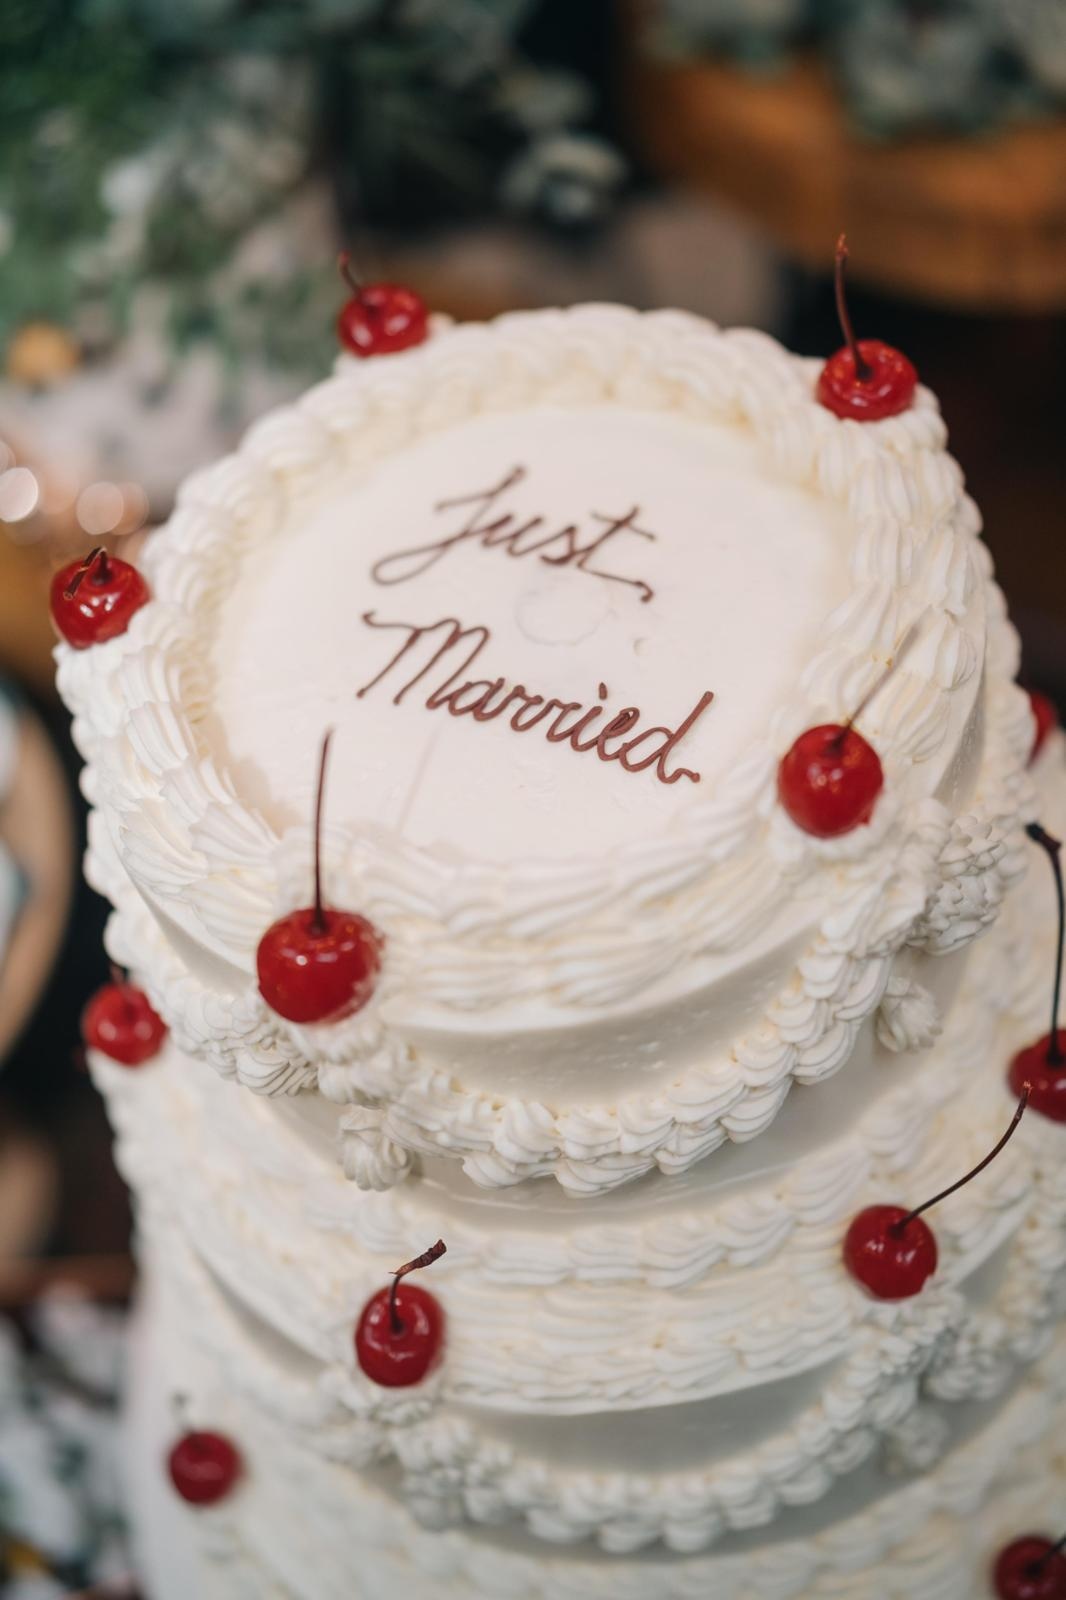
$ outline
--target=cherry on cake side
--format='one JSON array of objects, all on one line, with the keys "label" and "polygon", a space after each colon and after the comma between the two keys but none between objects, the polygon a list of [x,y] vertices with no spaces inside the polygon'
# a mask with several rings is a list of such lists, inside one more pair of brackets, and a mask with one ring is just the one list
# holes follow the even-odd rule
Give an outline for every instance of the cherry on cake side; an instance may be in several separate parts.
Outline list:
[{"label": "cherry on cake side", "polygon": [[935,1236],[922,1215],[973,1180],[999,1155],[1016,1131],[1031,1096],[1028,1083],[1023,1088],[1010,1124],[991,1151],[968,1173],[912,1211],[898,1205],[873,1205],[857,1213],[844,1236],[843,1257],[847,1271],[875,1298],[893,1302],[917,1295],[937,1268],[938,1250]]},{"label": "cherry on cake side", "polygon": [[1034,721],[1034,735],[1029,758],[1030,764],[1035,760],[1050,735],[1059,722],[1057,708],[1048,696],[1037,690],[1029,689],[1028,693]]},{"label": "cherry on cake side", "polygon": [[1030,1534],[1019,1537],[1003,1548],[996,1559],[992,1575],[996,1600],[1066,1600],[1066,1536],[1054,1543],[1042,1535]]},{"label": "cherry on cake side", "polygon": [[337,1022],[359,1011],[371,998],[380,968],[384,940],[370,922],[356,913],[324,906],[321,877],[321,835],[326,768],[332,733],[326,733],[321,746],[316,791],[313,844],[314,904],[284,915],[271,925],[259,942],[256,959],[259,990],[271,1009],[288,1020],[299,1024]]},{"label": "cherry on cake side", "polygon": [[386,1387],[404,1387],[420,1383],[434,1368],[442,1357],[445,1321],[443,1310],[435,1296],[420,1286],[401,1282],[409,1274],[430,1265],[447,1252],[443,1240],[439,1240],[425,1252],[395,1271],[390,1285],[375,1293],[365,1305],[355,1331],[355,1351],[360,1368],[373,1382]]},{"label": "cherry on cake side", "polygon": [[111,556],[103,547],[96,547],[82,560],[69,563],[53,575],[50,591],[50,609],[55,626],[67,643],[79,651],[107,641],[125,632],[132,617],[150,598],[148,586],[137,568],[118,557]]},{"label": "cherry on cake side", "polygon": [[911,405],[917,384],[917,372],[908,358],[893,347],[874,339],[856,340],[845,294],[845,270],[848,257],[846,238],[843,232],[838,238],[835,256],[835,285],[837,312],[846,343],[824,365],[817,384],[817,400],[840,418],[862,421],[876,421],[899,414]]},{"label": "cherry on cake side", "polygon": [[81,1034],[85,1046],[101,1052],[120,1064],[130,1068],[139,1067],[158,1053],[166,1036],[166,1026],[153,1008],[144,992],[124,978],[118,968],[112,968],[112,981],[98,989],[85,1006],[81,1020]]},{"label": "cherry on cake side", "polygon": [[1066,1123],[1066,1049],[1060,1022],[1060,1009],[1064,948],[1066,944],[1066,908],[1061,861],[1062,842],[1052,836],[1037,822],[1026,826],[1027,835],[1045,851],[1052,869],[1056,889],[1058,925],[1049,1033],[1016,1054],[1009,1065],[1008,1080],[1015,1093],[1023,1083],[1031,1086],[1031,1102],[1035,1110],[1051,1120]]},{"label": "cherry on cake side", "polygon": [[338,259],[339,271],[353,293],[342,307],[337,320],[338,338],[349,352],[360,358],[396,353],[424,342],[428,335],[428,310],[420,296],[406,286],[385,282],[361,284],[352,270],[350,254],[344,251]]},{"label": "cherry on cake side", "polygon": [[176,1491],[188,1504],[199,1507],[213,1506],[224,1499],[232,1492],[243,1470],[242,1458],[235,1445],[225,1436],[213,1430],[189,1430],[180,1437],[169,1452],[167,1464],[171,1480]]},{"label": "cherry on cake side", "polygon": [[917,636],[918,624],[911,624],[895,649],[892,658],[844,723],[820,724],[801,733],[780,761],[777,778],[778,797],[786,813],[798,827],[818,838],[834,838],[869,822],[885,779],[878,752],[853,726],[898,667]]}]

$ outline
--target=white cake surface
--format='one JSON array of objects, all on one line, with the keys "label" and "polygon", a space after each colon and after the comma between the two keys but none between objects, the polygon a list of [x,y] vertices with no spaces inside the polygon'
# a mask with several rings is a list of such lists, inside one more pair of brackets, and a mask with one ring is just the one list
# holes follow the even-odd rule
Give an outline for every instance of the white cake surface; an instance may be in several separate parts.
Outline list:
[{"label": "white cake surface", "polygon": [[[1049,1507],[1063,1395],[1055,1344],[1065,1262],[1063,1129],[1031,1113],[993,1168],[935,1212],[941,1266],[913,1301],[875,1302],[844,1271],[840,1242],[854,1211],[875,1200],[918,1202],[980,1159],[1010,1118],[1006,1062],[1045,1026],[1053,946],[1051,886],[1027,867],[1024,822],[1066,823],[1061,735],[1028,768],[1033,719],[1015,678],[1018,649],[932,395],[885,423],[844,423],[815,403],[816,368],[754,332],[724,333],[690,316],[590,306],[441,331],[421,350],[352,367],[253,429],[238,455],[190,481],[144,561],[154,598],[118,640],[58,659],[93,802],[89,878],[115,902],[108,947],[141,981],[171,1029],[162,1055],[136,1074],[94,1057],[135,1192],[151,1293],[134,1433],[146,1565],[162,1600],[189,1590],[166,1576],[168,1540],[203,1544],[205,1596],[492,1596],[495,1600],[910,1596],[946,1600],[986,1593],[989,1554],[1026,1505]],[[269,1012],[254,983],[255,946],[274,916],[309,901],[314,770],[325,728],[334,727],[323,852],[328,901],[371,918],[386,940],[381,980],[366,1010],[342,1024],[296,1027]],[[828,842],[800,832],[777,802],[776,764],[798,731],[847,716],[893,664],[860,720],[886,771],[872,823]],[[443,1365],[415,1390],[380,1390],[356,1365],[351,1330],[368,1295],[439,1234],[449,1251],[430,1271],[448,1318]],[[161,1446],[160,1384],[241,1443],[246,1480],[217,1513],[170,1511],[150,1465]]]},{"label": "white cake surface", "polygon": [[[221,605],[215,640],[213,722],[245,794],[276,827],[303,821],[325,724],[336,727],[329,816],[338,823],[387,826],[414,845],[452,849],[500,863],[539,857],[588,860],[642,845],[729,772],[787,694],[798,665],[816,653],[821,625],[847,593],[847,532],[841,512],[812,493],[766,479],[755,444],[732,429],[623,406],[587,409],[548,404],[525,415],[518,449],[512,414],[489,414],[434,433],[390,455],[370,477],[362,472],[294,527]],[[516,712],[531,720],[540,708],[519,699],[491,722],[427,709],[424,700],[457,670],[456,683],[504,680],[489,706],[520,685],[567,705],[608,707],[579,737],[588,741],[624,706],[637,705],[645,725],[676,726],[708,692],[716,696],[662,770],[636,773],[565,743],[543,746],[555,712],[520,735],[509,723]],[[431,662],[451,631],[434,627],[446,618],[490,632],[473,663],[463,666],[480,633]],[[651,737],[628,756],[640,762],[654,751]],[[573,709],[560,722],[560,731],[581,719]]]}]

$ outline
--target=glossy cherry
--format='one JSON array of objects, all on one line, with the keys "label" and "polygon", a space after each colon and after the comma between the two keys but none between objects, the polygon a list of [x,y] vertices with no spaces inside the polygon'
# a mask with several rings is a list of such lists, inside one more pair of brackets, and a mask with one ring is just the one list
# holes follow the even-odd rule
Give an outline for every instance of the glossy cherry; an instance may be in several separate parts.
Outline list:
[{"label": "glossy cherry", "polygon": [[107,641],[125,632],[132,617],[150,598],[147,583],[135,567],[97,547],[83,560],[72,562],[55,573],[51,582],[50,607],[55,626],[69,645],[80,650]]},{"label": "glossy cherry", "polygon": [[1063,961],[1066,950],[1066,903],[1061,862],[1061,842],[1052,836],[1037,822],[1026,827],[1027,835],[1045,851],[1052,869],[1056,891],[1058,928],[1052,993],[1050,1030],[1047,1034],[1015,1055],[1008,1070],[1008,1082],[1017,1094],[1026,1083],[1030,1086],[1030,1097],[1033,1108],[1054,1122],[1066,1123],[1066,1038],[1060,1025],[1060,1013]]},{"label": "glossy cherry", "polygon": [[322,743],[316,793],[314,832],[314,905],[296,910],[275,921],[259,941],[256,960],[260,993],[273,1010],[289,1021],[306,1024],[336,1022],[360,1010],[371,998],[380,969],[384,940],[370,922],[358,914],[324,906],[321,881],[321,831],[326,768],[331,735],[327,734]]},{"label": "glossy cherry", "polygon": [[377,1384],[388,1387],[411,1386],[423,1380],[440,1361],[443,1350],[445,1321],[443,1309],[432,1294],[416,1285],[400,1282],[407,1274],[427,1266],[446,1253],[446,1245],[439,1239],[430,1249],[394,1272],[391,1284],[372,1296],[361,1313],[355,1332],[355,1349],[358,1362],[365,1375]]},{"label": "glossy cherry", "polygon": [[840,835],[869,822],[884,781],[882,766],[876,751],[852,726],[834,723],[814,727],[801,734],[782,758],[778,772],[778,793],[782,805],[793,822],[809,834],[828,839]]},{"label": "glossy cherry", "polygon": [[1029,758],[1031,763],[1035,759],[1053,730],[1059,723],[1057,708],[1049,697],[1036,690],[1028,690],[1035,725],[1033,741]]},{"label": "glossy cherry", "polygon": [[82,1014],[81,1031],[85,1046],[99,1051],[124,1066],[131,1068],[139,1067],[158,1053],[168,1030],[142,990],[126,981],[116,969],[111,982],[100,988],[88,1002]]},{"label": "glossy cherry", "polygon": [[938,1249],[934,1233],[922,1219],[924,1213],[977,1177],[999,1154],[1013,1136],[1029,1102],[1029,1086],[1024,1087],[1007,1130],[980,1162],[961,1178],[913,1210],[890,1204],[873,1205],[858,1213],[848,1227],[843,1246],[844,1264],[851,1275],[875,1298],[892,1302],[918,1294],[938,1267]]},{"label": "glossy cherry", "polygon": [[1063,1540],[1056,1544],[1041,1535],[1029,1534],[1016,1539],[1002,1549],[993,1566],[993,1586],[997,1600],[1066,1600],[1066,1557],[1063,1553]]},{"label": "glossy cherry", "polygon": [[835,285],[838,316],[846,342],[824,365],[817,384],[817,398],[821,404],[842,418],[860,421],[875,421],[896,415],[911,406],[917,384],[917,372],[908,358],[899,351],[879,340],[856,341],[847,305],[844,281],[848,253],[845,235],[841,234],[837,243],[835,259]]},{"label": "glossy cherry", "polygon": [[874,1205],[858,1213],[849,1226],[844,1243],[844,1258],[847,1269],[876,1299],[899,1300],[916,1295],[936,1269],[938,1258],[937,1244],[931,1229],[919,1218],[912,1218],[906,1208],[898,1205]]},{"label": "glossy cherry", "polygon": [[395,353],[424,342],[428,335],[428,310],[420,296],[405,286],[384,282],[360,284],[352,272],[349,253],[344,252],[339,259],[339,270],[353,292],[338,314],[337,326],[338,337],[347,350],[361,358]]},{"label": "glossy cherry", "polygon": [[179,1495],[189,1504],[200,1507],[217,1504],[231,1493],[242,1473],[242,1459],[236,1447],[227,1437],[214,1431],[193,1430],[185,1433],[172,1448],[168,1457],[168,1468],[173,1485]]}]

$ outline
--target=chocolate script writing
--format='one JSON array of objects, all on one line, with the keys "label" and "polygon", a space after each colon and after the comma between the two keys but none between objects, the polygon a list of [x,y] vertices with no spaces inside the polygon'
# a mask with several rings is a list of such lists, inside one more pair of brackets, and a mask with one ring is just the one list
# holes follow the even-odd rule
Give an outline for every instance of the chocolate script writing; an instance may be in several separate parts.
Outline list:
[{"label": "chocolate script writing", "polygon": [[653,726],[638,730],[643,712],[636,706],[626,706],[603,721],[609,690],[604,682],[598,684],[598,704],[547,697],[518,684],[508,689],[504,677],[474,678],[467,675],[492,637],[487,625],[465,625],[449,616],[430,624],[382,620],[372,610],[361,617],[369,628],[402,633],[402,641],[380,672],[356,692],[361,699],[389,678],[393,704],[400,705],[415,685],[431,685],[423,703],[429,711],[445,709],[453,716],[470,716],[478,723],[505,717],[515,733],[525,733],[541,725],[548,742],[568,744],[576,753],[595,753],[602,762],[617,762],[626,772],[637,773],[648,770],[663,784],[701,780],[698,772],[680,765],[670,766],[678,746],[713,701],[714,695],[706,690],[677,727]]},{"label": "chocolate script writing", "polygon": [[642,602],[648,602],[655,592],[646,581],[611,570],[605,565],[608,545],[627,535],[654,542],[656,535],[638,526],[639,506],[634,506],[622,515],[591,512],[592,521],[602,526],[583,542],[580,524],[571,522],[553,531],[545,531],[545,516],[526,517],[505,507],[505,497],[527,477],[526,468],[517,465],[489,489],[440,501],[433,508],[438,512],[470,508],[462,526],[440,538],[381,558],[370,569],[376,583],[395,586],[425,573],[457,546],[468,541],[489,549],[501,549],[514,558],[536,555],[541,562],[558,567],[569,567],[586,575],[636,589]]}]

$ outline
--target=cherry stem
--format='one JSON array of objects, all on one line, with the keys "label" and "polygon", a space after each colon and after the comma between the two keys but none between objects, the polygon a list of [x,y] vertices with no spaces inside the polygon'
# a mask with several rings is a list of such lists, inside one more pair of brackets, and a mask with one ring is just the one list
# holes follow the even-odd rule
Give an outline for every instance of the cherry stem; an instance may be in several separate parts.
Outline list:
[{"label": "cherry stem", "polygon": [[1059,1020],[1064,952],[1066,944],[1066,901],[1061,860],[1062,842],[1051,835],[1037,822],[1026,825],[1026,834],[1046,852],[1055,880],[1058,921],[1050,1033],[1046,1060],[1051,1066],[1060,1067],[1066,1062],[1066,1056],[1060,1038]]},{"label": "cherry stem", "polygon": [[884,669],[858,703],[831,741],[833,747],[839,749],[857,721],[901,664],[916,639],[920,624],[917,620],[909,626]]},{"label": "cherry stem", "polygon": [[128,975],[117,963],[111,961],[110,966],[111,983],[121,992],[123,1013],[128,1020],[134,1013],[135,1009],[133,998],[130,992],[130,985]]},{"label": "cherry stem", "polygon": [[867,382],[872,377],[873,369],[861,352],[855,336],[845,294],[845,271],[849,253],[845,234],[841,233],[837,242],[835,256],[835,294],[838,317],[848,348],[852,352],[855,376],[859,382]]},{"label": "cherry stem", "polygon": [[891,1225],[890,1231],[897,1237],[902,1236],[909,1225],[924,1213],[975,1179],[1001,1152],[1013,1136],[1029,1103],[1031,1087],[1028,1083],[1023,1086],[1015,1112],[1007,1129],[995,1145],[974,1168],[961,1178]]},{"label": "cherry stem", "polygon": [[343,279],[357,297],[362,293],[363,286],[356,275],[352,266],[351,252],[345,250],[338,255],[338,269]]},{"label": "cherry stem", "polygon": [[1054,1558],[1066,1549],[1066,1533],[1060,1539],[1027,1567],[1027,1575],[1034,1578],[1041,1576],[1044,1571]]},{"label": "cherry stem", "polygon": [[397,1304],[397,1296],[400,1280],[409,1273],[431,1265],[446,1253],[446,1244],[439,1238],[437,1242],[419,1256],[406,1263],[393,1273],[389,1294],[389,1313],[392,1335],[398,1337],[404,1330],[404,1324],[398,1313]]},{"label": "cherry stem", "polygon": [[321,837],[327,762],[333,732],[331,728],[324,735],[321,746],[316,789],[313,842],[314,908],[311,926],[312,932],[320,936],[326,934],[327,928],[323,903],[321,865]]},{"label": "cherry stem", "polygon": [[72,576],[63,593],[64,598],[68,600],[73,599],[81,585],[96,563],[100,562],[100,582],[106,582],[109,574],[109,565],[107,553],[104,547],[100,546],[92,549]]}]

